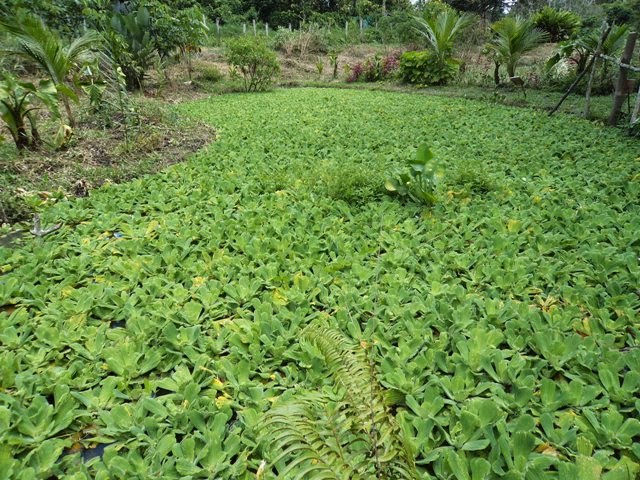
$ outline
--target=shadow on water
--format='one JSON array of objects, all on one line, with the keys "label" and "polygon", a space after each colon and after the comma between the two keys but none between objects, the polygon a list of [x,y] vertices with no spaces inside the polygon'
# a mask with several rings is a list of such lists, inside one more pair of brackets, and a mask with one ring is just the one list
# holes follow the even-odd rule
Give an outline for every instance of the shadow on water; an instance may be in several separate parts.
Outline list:
[{"label": "shadow on water", "polygon": [[0,247],[9,248],[15,248],[19,246],[22,242],[23,238],[26,236],[26,232],[20,230],[16,230],[18,231],[11,232],[3,236],[0,236]]}]

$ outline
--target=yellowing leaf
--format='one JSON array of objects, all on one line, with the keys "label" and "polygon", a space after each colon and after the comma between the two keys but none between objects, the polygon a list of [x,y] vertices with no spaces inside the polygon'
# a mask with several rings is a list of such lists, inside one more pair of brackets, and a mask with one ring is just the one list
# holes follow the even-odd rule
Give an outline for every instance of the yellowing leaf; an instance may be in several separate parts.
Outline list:
[{"label": "yellowing leaf", "polygon": [[519,230],[520,228],[520,221],[513,219],[512,219],[508,221],[507,228],[509,232],[515,232]]},{"label": "yellowing leaf", "polygon": [[155,231],[159,226],[159,222],[155,220],[154,220],[149,223],[149,224],[146,229],[145,233],[145,237],[150,237]]},{"label": "yellowing leaf", "polygon": [[277,289],[275,289],[272,295],[273,301],[276,305],[285,306],[289,303],[286,297]]}]

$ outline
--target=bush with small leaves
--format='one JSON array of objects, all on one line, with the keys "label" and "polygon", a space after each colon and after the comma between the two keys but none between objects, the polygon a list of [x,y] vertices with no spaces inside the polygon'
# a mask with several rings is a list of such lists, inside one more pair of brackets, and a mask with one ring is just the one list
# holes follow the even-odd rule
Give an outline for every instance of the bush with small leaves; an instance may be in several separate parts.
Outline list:
[{"label": "bush with small leaves", "polygon": [[249,92],[266,90],[272,85],[280,70],[280,67],[275,52],[267,47],[263,41],[257,38],[247,37],[241,37],[236,39],[230,40],[227,44],[226,58],[229,65],[233,77],[238,77],[242,79],[245,91]]}]

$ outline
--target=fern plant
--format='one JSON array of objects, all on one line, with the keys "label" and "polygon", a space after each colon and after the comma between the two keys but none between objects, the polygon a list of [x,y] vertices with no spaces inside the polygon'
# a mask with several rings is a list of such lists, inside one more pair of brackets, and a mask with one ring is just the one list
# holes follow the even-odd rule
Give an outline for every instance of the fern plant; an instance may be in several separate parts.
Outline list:
[{"label": "fern plant", "polygon": [[261,439],[271,457],[270,468],[276,470],[278,478],[355,480],[375,478],[397,480],[418,478],[411,450],[390,410],[387,393],[376,380],[373,364],[368,359],[366,342],[356,347],[339,331],[323,324],[312,324],[303,331],[301,340],[315,347],[323,356],[331,387],[321,391],[304,391],[275,405],[265,416]]}]

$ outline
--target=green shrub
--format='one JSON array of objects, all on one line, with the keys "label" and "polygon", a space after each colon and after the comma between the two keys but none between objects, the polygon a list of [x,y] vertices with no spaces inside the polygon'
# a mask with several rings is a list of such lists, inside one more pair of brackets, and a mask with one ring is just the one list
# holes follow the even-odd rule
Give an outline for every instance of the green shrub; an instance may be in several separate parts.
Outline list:
[{"label": "green shrub", "polygon": [[579,16],[571,11],[561,10],[557,10],[551,7],[546,6],[534,15],[533,20],[534,26],[548,33],[550,42],[557,42],[569,38],[574,35],[580,30],[581,24],[581,20]]},{"label": "green shrub", "polygon": [[249,92],[254,91],[263,91],[270,87],[273,83],[280,70],[280,67],[275,52],[267,47],[265,43],[258,38],[246,36],[231,40],[227,42],[227,51],[226,55],[227,61],[231,69],[232,76],[242,78],[245,91]]},{"label": "green shrub", "polygon": [[446,59],[442,62],[434,52],[426,51],[410,51],[402,54],[400,58],[400,75],[403,81],[414,84],[423,85],[443,85],[454,79],[459,71],[460,63],[454,59]]}]

